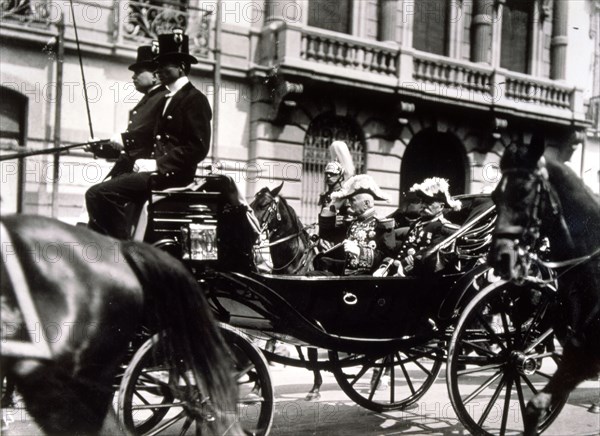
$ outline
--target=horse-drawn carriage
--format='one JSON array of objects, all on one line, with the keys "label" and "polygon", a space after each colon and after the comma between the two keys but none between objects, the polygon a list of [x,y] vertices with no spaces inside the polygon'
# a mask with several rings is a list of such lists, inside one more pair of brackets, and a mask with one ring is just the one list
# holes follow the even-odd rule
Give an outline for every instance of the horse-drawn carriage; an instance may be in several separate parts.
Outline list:
[{"label": "horse-drawn carriage", "polygon": [[[494,205],[488,196],[462,196],[464,210],[449,218],[462,227],[435,248],[452,259],[452,267],[441,274],[424,277],[319,276],[277,275],[259,273],[253,265],[253,247],[257,234],[231,178],[210,174],[192,191],[157,192],[150,206],[146,239],[181,259],[201,282],[231,350],[239,390],[237,415],[244,429],[253,434],[268,434],[274,413],[274,393],[266,360],[317,370],[331,371],[344,392],[357,404],[377,412],[403,409],[416,402],[428,391],[446,361],[446,379],[451,400],[460,421],[474,434],[503,434],[522,431],[526,402],[544,386],[555,369],[561,351],[549,323],[556,294],[552,272],[534,265],[519,285],[496,278],[485,261],[496,216]],[[137,350],[123,377],[119,393],[119,414],[128,427],[137,433],[156,434],[174,424],[187,428],[192,419],[187,403],[199,397],[189,394],[199,388],[184,377],[174,381],[157,347],[161,339],[156,335]],[[316,347],[327,350],[327,358],[308,362],[300,352],[297,358],[282,356],[254,345],[273,338],[297,346]],[[557,401],[542,421],[541,429],[550,425],[565,401]],[[272,204],[262,201],[264,207],[284,207],[284,201]],[[391,380],[387,389],[381,389],[384,376]]]}]

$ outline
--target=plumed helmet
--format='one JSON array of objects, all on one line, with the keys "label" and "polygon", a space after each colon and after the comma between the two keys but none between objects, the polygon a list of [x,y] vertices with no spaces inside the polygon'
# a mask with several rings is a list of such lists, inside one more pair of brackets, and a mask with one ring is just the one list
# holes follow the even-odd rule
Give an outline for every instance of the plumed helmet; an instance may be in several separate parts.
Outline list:
[{"label": "plumed helmet", "polygon": [[325,169],[325,173],[330,173],[336,175],[340,175],[344,173],[344,169],[340,163],[336,161],[331,161],[326,164]]},{"label": "plumed helmet", "polygon": [[348,198],[361,193],[367,193],[373,196],[374,199],[382,201],[390,201],[386,194],[384,194],[372,177],[363,173],[362,175],[356,175],[345,181],[340,190],[332,193],[332,200],[337,201]]},{"label": "plumed helmet", "polygon": [[426,178],[422,183],[414,184],[409,190],[416,193],[423,198],[439,201],[445,203],[446,205],[454,210],[460,210],[462,205],[460,201],[452,198],[449,192],[449,185],[448,180],[437,177]]},{"label": "plumed helmet", "polygon": [[355,172],[355,170],[351,155],[346,143],[339,141],[333,141],[329,147],[329,151],[332,159],[325,167],[325,172],[338,175],[342,175],[346,178],[353,176]]}]

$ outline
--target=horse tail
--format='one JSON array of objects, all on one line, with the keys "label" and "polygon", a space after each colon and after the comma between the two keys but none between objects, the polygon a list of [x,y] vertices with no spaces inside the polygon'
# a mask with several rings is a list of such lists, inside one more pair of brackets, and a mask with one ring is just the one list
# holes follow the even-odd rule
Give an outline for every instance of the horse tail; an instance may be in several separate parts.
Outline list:
[{"label": "horse tail", "polygon": [[235,383],[230,371],[227,347],[210,310],[208,302],[196,280],[180,261],[168,254],[154,247],[138,242],[122,242],[122,251],[127,262],[134,270],[144,289],[144,314],[162,331],[167,331],[165,338],[166,353],[181,375],[190,368],[197,386],[205,386],[207,395],[214,410],[214,421],[208,423],[212,434],[243,434],[235,421],[236,399],[237,395]]}]

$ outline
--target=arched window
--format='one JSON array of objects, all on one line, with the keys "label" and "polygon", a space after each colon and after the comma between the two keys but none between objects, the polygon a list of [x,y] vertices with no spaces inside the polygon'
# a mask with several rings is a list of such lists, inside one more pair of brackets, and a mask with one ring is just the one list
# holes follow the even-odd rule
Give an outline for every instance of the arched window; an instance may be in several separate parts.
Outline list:
[{"label": "arched window", "polygon": [[353,118],[347,116],[343,117],[330,113],[325,113],[313,119],[307,131],[304,142],[302,182],[302,200],[300,218],[305,223],[311,223],[317,221],[318,211],[318,201],[319,195],[324,189],[324,167],[331,159],[328,148],[331,143],[336,140],[344,141],[350,150],[357,173],[364,173],[366,165],[366,148],[364,134],[362,130]]}]

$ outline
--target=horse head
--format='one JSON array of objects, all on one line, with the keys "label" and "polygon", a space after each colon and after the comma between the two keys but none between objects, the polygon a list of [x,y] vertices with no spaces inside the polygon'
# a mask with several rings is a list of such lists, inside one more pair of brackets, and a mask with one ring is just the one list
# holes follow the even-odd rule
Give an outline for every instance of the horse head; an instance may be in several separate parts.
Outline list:
[{"label": "horse head", "polygon": [[279,194],[285,182],[283,182],[271,191],[267,186],[258,191],[250,205],[260,225],[262,231],[269,229],[273,230],[274,220],[281,221],[281,215],[279,208],[280,199]]},{"label": "horse head", "polygon": [[550,213],[554,215],[558,214],[558,205],[552,194],[548,181],[548,176],[542,156],[544,151],[544,140],[542,136],[534,135],[528,148],[514,144],[506,148],[500,163],[502,178],[492,195],[498,215],[488,262],[503,279],[522,279],[527,273],[527,259],[532,250],[539,244],[543,219]]}]

